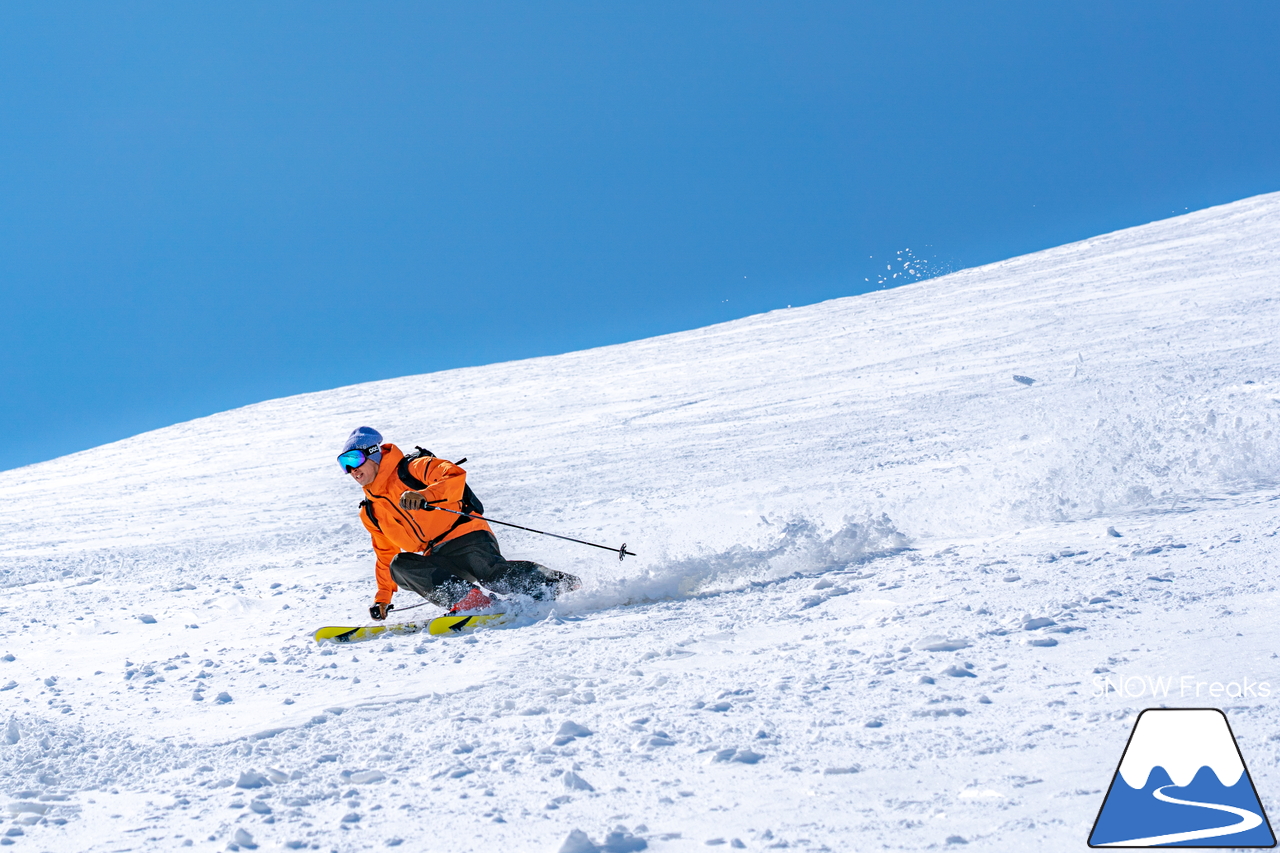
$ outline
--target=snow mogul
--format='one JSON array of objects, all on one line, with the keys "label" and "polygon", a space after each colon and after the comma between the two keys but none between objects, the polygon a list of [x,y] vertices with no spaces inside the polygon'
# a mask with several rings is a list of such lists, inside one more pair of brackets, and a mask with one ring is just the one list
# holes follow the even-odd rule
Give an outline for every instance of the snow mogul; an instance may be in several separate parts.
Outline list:
[{"label": "snow mogul", "polygon": [[369,427],[359,427],[351,433],[338,457],[339,466],[364,489],[365,498],[360,505],[361,520],[371,536],[376,558],[377,597],[368,610],[373,620],[384,620],[393,608],[392,597],[401,586],[454,613],[483,610],[495,601],[485,590],[502,595],[525,595],[537,600],[551,599],[563,592],[579,588],[579,578],[527,561],[507,561],[501,554],[496,537],[483,517],[483,507],[466,482],[466,472],[456,463],[438,458],[421,448],[408,456],[393,444],[383,442],[380,432]]}]

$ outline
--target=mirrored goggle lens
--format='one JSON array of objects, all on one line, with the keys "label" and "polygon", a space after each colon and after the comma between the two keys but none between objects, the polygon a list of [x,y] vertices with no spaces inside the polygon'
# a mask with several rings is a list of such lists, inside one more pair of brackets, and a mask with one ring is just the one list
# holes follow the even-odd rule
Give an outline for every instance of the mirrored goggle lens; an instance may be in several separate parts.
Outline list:
[{"label": "mirrored goggle lens", "polygon": [[339,463],[344,473],[349,473],[356,468],[360,467],[369,458],[363,450],[357,449],[345,452],[338,457]]}]

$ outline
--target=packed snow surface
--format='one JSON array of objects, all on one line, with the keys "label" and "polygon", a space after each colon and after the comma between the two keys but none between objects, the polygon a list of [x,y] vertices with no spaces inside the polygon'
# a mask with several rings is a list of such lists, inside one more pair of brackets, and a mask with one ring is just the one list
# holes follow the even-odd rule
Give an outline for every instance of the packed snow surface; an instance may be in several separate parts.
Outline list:
[{"label": "packed snow surface", "polygon": [[[686,851],[723,848],[1082,850],[1139,710],[1152,705],[1224,708],[1265,807],[1279,798],[1280,685],[1274,627],[1280,488],[1280,193],[1251,199],[908,286],[598,350],[365,384],[242,408],[8,473],[0,489],[0,791],[8,797],[0,843],[19,851],[380,850]],[[373,593],[373,554],[357,516],[358,488],[333,462],[348,431],[362,424],[464,464],[491,517],[636,551],[632,558],[499,527],[504,553],[581,575],[586,585],[551,605],[529,606],[515,626],[444,638],[404,637],[322,648],[309,637],[321,625],[364,624]]]}]

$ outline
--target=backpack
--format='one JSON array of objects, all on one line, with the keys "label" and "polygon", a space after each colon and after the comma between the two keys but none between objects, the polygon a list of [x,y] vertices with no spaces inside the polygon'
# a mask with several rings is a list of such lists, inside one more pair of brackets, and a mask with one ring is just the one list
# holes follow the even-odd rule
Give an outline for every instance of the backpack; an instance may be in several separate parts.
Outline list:
[{"label": "backpack", "polygon": [[[420,491],[427,488],[427,484],[412,475],[409,470],[410,462],[420,458],[436,458],[431,452],[417,445],[413,454],[405,455],[397,467],[397,474],[402,483],[415,491]],[[471,489],[469,484],[464,484],[464,493],[461,505],[461,511],[468,514],[477,514],[482,515],[484,511],[483,505]],[[466,461],[465,457],[454,464],[459,465]]]},{"label": "backpack", "polygon": [[[397,475],[404,485],[415,491],[423,491],[428,485],[410,473],[409,468],[410,462],[420,458],[436,458],[434,454],[417,445],[415,453],[405,455],[397,467]],[[453,527],[456,527],[468,520],[468,515],[482,515],[484,511],[483,505],[468,484],[464,484],[464,493],[460,509],[465,515],[458,518]],[[372,501],[362,500],[360,506],[374,526],[381,531],[381,527],[374,514]],[[459,465],[466,461],[465,457],[454,464]],[[437,543],[433,541],[428,548]]]}]

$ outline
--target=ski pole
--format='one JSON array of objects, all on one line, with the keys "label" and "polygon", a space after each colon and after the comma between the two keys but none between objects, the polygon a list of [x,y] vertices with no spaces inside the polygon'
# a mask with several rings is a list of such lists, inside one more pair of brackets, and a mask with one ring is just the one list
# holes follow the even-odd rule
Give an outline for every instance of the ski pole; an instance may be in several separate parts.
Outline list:
[{"label": "ski pole", "polygon": [[482,516],[476,516],[432,505],[445,501],[428,502],[424,503],[436,511],[442,511],[463,517],[482,520],[491,523],[514,528],[537,534],[548,536],[610,551],[618,554],[620,562],[627,556],[638,556],[633,552],[626,550],[626,542],[617,548],[613,548],[557,534],[531,528]]},{"label": "ski pole", "polygon": [[430,601],[426,601],[418,604],[401,607],[392,606],[388,611],[389,614],[393,610],[398,613],[404,611],[417,608],[428,605],[439,606]]}]

